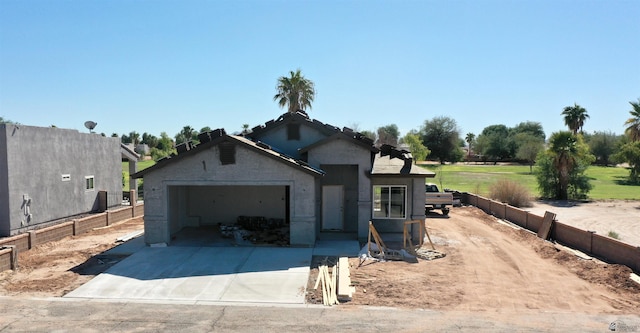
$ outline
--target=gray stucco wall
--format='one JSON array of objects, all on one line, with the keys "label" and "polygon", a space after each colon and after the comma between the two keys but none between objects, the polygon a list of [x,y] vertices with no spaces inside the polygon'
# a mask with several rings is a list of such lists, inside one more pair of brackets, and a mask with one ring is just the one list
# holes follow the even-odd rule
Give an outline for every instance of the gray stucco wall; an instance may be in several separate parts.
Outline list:
[{"label": "gray stucco wall", "polygon": [[[340,165],[357,165],[357,182],[358,186],[357,193],[357,210],[358,238],[365,239],[368,234],[368,223],[371,218],[371,201],[372,193],[371,180],[368,176],[372,167],[372,160],[371,151],[367,148],[357,144],[345,138],[329,141],[322,145],[315,147],[308,152],[308,163],[313,166],[319,167],[323,164]],[[322,203],[318,201],[318,207]]]},{"label": "gray stucco wall", "polygon": [[404,177],[394,177],[374,176],[372,182],[372,186],[379,185],[407,186],[406,211],[406,219],[382,219],[378,218],[372,219],[374,225],[378,232],[403,232],[404,228],[404,221],[419,220],[425,220],[425,210],[424,205],[425,195],[424,190],[425,178],[419,177],[412,178]]},{"label": "gray stucco wall", "polygon": [[[188,219],[174,221],[187,215],[186,210],[190,203],[180,204],[185,198],[186,192],[175,191],[169,198],[169,188],[185,188],[200,186],[230,186],[263,186],[290,187],[290,243],[294,246],[312,246],[315,242],[315,224],[316,220],[315,207],[316,198],[314,189],[315,177],[286,163],[273,159],[237,143],[235,153],[235,164],[224,165],[220,163],[218,146],[214,146],[191,156],[184,157],[177,163],[170,164],[148,173],[144,176],[145,222],[145,240],[147,244],[164,243],[169,244],[171,233],[194,222]],[[235,206],[227,208],[236,212],[242,211],[243,201],[236,201]],[[215,198],[201,198],[197,200],[215,200]],[[217,189],[211,188],[208,193],[213,194]]]},{"label": "gray stucco wall", "polygon": [[[9,216],[8,227],[2,219],[2,234],[7,237],[7,231],[12,235],[50,221],[92,211],[98,208],[97,197],[99,191],[122,194],[121,152],[119,138],[103,137],[97,134],[81,133],[76,130],[5,124],[1,126],[0,139],[6,147],[0,160],[3,180],[7,185],[6,206],[0,206],[0,216]],[[85,190],[86,176],[94,176],[94,190]],[[25,206],[29,201],[28,212]]]},{"label": "gray stucco wall", "polygon": [[0,235],[5,236],[10,234],[10,226],[9,193],[8,180],[9,176],[8,171],[6,129],[6,125],[0,125]]}]

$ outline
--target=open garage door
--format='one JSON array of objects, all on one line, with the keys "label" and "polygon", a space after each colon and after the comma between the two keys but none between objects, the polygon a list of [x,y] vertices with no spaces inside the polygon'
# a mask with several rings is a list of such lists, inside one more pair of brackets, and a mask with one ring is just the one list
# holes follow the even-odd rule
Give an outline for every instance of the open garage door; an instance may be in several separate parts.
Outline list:
[{"label": "open garage door", "polygon": [[289,245],[289,186],[279,185],[243,185],[235,186],[231,185],[209,186],[182,185],[168,187],[168,212],[171,237],[171,244],[190,242],[197,246],[215,245],[219,246],[234,245],[268,244],[277,245]]}]

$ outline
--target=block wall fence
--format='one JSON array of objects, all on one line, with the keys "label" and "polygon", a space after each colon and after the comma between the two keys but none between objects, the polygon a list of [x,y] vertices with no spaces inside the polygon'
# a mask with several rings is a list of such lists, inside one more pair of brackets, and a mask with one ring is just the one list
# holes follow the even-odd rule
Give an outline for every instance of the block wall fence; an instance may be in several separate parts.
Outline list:
[{"label": "block wall fence", "polygon": [[10,237],[0,238],[0,272],[11,269],[15,269],[19,266],[17,262],[17,253],[26,251],[38,245],[62,239],[69,236],[79,235],[97,228],[104,227],[133,218],[143,216],[144,212],[144,204],[135,204],[115,209],[111,209],[102,213],[92,214],[85,217],[72,220]]},{"label": "block wall fence", "polygon": [[[599,235],[592,232],[583,230],[561,223],[557,221],[553,221],[549,238],[554,240],[561,244],[580,251],[610,263],[624,265],[630,268],[637,273],[640,272],[640,247],[630,245],[609,237]],[[498,218],[506,220],[532,232],[537,233],[542,225],[543,217],[528,212],[524,210],[470,193],[462,193],[461,199],[462,203],[478,207],[488,214],[494,215]]]}]

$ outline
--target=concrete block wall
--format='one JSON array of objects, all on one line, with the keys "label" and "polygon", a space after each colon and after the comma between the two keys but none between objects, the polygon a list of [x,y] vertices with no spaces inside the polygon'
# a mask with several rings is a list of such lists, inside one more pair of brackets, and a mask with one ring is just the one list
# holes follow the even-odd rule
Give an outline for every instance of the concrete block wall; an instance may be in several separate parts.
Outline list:
[{"label": "concrete block wall", "polygon": [[32,247],[37,244],[41,244],[59,240],[69,236],[72,236],[74,231],[74,221],[69,221],[56,225],[38,230],[29,234],[34,235],[30,237],[35,238],[35,243],[32,239]]},{"label": "concrete block wall", "polygon": [[[625,265],[636,272],[640,272],[640,247],[635,247],[608,237],[603,236],[554,221],[549,238],[570,247],[589,254],[595,257],[603,259],[611,263]],[[543,217],[525,211],[517,208],[469,193],[463,193],[461,199],[464,204],[472,205],[481,209],[487,213],[509,221],[533,232],[536,234],[542,225]]]},{"label": "concrete block wall", "polygon": [[0,247],[8,245],[12,245],[15,246],[15,247],[18,252],[30,250],[30,239],[29,234],[25,233],[26,234],[15,235],[17,236],[8,237],[0,239]]},{"label": "concrete block wall", "polygon": [[107,213],[100,213],[102,214],[97,214],[87,217],[80,219],[74,220],[74,234],[80,234],[84,233],[93,229],[107,226]]},{"label": "concrete block wall", "polygon": [[[62,223],[48,227],[13,236],[0,239],[0,272],[11,269],[12,265],[11,261],[13,256],[20,252],[27,251],[37,245],[60,240],[66,237],[81,234],[90,231],[95,228],[106,226],[109,224],[114,224],[135,217],[141,216],[144,209],[144,204],[135,205],[115,210],[113,215],[109,216],[108,213],[95,214],[91,216]],[[11,246],[11,248],[3,248],[3,247]]]},{"label": "concrete block wall", "polygon": [[11,260],[13,253],[11,248],[4,248],[0,247],[0,272],[13,269],[12,265]]}]

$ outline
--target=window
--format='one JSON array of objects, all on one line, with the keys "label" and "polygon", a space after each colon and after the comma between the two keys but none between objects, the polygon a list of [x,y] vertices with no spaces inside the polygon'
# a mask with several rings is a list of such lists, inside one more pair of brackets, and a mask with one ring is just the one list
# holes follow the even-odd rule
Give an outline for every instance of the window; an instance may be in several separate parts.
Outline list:
[{"label": "window", "polygon": [[85,179],[85,190],[90,191],[90,190],[94,190],[94,176],[86,176]]},{"label": "window", "polygon": [[373,218],[387,218],[406,219],[406,186],[382,186],[378,185],[373,187]]}]

